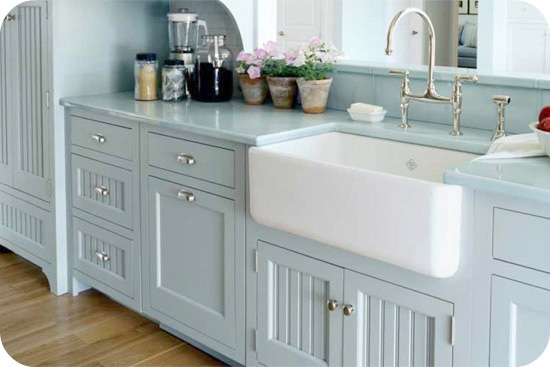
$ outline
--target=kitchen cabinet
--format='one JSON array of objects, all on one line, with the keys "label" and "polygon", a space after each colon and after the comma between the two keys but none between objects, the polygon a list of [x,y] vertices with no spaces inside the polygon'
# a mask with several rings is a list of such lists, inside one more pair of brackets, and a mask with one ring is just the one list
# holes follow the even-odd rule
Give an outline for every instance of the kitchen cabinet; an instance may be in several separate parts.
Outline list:
[{"label": "kitchen cabinet", "polygon": [[543,362],[542,355],[550,355],[550,290],[542,289],[498,276],[492,276],[490,351],[490,366],[498,367],[503,366],[517,367],[525,366],[534,362],[538,359]]},{"label": "kitchen cabinet", "polygon": [[235,293],[235,206],[233,201],[181,184],[149,177],[149,232],[150,306],[155,309],[219,342],[231,347],[235,346],[236,329],[235,310],[236,306]]},{"label": "kitchen cabinet", "polygon": [[390,283],[357,273],[260,241],[258,245],[258,276],[257,299],[258,324],[257,337],[257,362],[269,366],[285,365],[302,366],[379,366],[388,365],[411,366],[451,366],[453,362],[452,329],[454,309],[452,304]]},{"label": "kitchen cabinet", "polygon": [[345,307],[352,307],[353,312],[344,317],[344,365],[349,366],[453,366],[453,318],[454,310],[452,304],[396,285],[350,271],[345,271]]},{"label": "kitchen cabinet", "polygon": [[65,293],[67,288],[66,276],[63,272],[66,262],[64,251],[56,248],[55,241],[55,213],[53,187],[53,113],[50,108],[49,93],[52,75],[51,68],[50,32],[47,1],[27,1],[14,8],[4,19],[0,32],[0,234],[0,245],[6,247],[42,268],[48,278],[52,292],[59,294]]}]

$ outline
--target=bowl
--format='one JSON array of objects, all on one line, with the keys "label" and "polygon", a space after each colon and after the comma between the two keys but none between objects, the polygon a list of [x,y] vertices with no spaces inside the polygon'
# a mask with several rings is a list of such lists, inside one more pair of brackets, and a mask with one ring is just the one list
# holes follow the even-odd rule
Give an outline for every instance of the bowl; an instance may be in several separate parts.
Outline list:
[{"label": "bowl", "polygon": [[370,113],[364,113],[354,112],[350,109],[347,110],[351,117],[354,121],[373,123],[379,123],[383,121],[387,112],[386,110],[380,111],[382,112]]},{"label": "bowl", "polygon": [[531,124],[530,125],[531,130],[535,133],[543,149],[546,153],[549,157],[550,155],[550,132],[546,132],[538,129],[537,127],[538,123],[536,122]]}]

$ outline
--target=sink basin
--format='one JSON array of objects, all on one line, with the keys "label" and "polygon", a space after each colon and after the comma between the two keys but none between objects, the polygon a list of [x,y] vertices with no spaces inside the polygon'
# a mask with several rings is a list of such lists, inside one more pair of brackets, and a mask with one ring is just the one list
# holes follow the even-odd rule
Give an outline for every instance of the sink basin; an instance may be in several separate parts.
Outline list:
[{"label": "sink basin", "polygon": [[463,209],[471,197],[467,188],[443,184],[443,174],[446,169],[462,165],[477,157],[472,154],[340,133],[328,133],[268,146],[251,148],[249,154],[250,198],[251,215],[258,223],[388,263],[436,278],[452,277],[458,269],[460,258],[460,246],[463,235]]}]

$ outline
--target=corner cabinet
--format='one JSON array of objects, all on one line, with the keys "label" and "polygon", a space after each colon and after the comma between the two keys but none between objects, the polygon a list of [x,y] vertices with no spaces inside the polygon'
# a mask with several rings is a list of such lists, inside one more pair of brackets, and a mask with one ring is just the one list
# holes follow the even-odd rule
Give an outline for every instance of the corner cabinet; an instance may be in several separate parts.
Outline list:
[{"label": "corner cabinet", "polygon": [[53,137],[53,112],[50,108],[49,98],[52,76],[51,67],[50,26],[47,1],[27,1],[13,9],[4,20],[0,32],[0,233],[0,244],[41,267],[48,277],[52,292],[63,295],[67,290],[67,283],[65,277],[65,251],[55,247],[55,213],[53,195],[53,164],[54,160]]},{"label": "corner cabinet", "polygon": [[387,365],[408,366],[453,366],[452,326],[454,309],[452,304],[393,284],[360,274],[259,241],[258,245],[257,328],[257,362],[262,365],[271,366],[287,365],[298,366],[383,366]]}]

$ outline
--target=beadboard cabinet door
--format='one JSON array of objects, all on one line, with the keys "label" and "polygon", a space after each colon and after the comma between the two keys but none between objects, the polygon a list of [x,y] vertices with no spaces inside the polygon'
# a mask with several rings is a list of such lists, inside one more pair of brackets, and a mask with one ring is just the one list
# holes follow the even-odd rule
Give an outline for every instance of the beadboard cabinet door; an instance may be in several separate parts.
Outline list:
[{"label": "beadboard cabinet door", "polygon": [[493,275],[492,284],[491,311],[490,366],[495,367],[505,366],[510,367],[528,366],[540,358],[539,365],[543,365],[550,354],[550,291]]},{"label": "beadboard cabinet door", "polygon": [[353,306],[353,313],[344,316],[344,366],[403,366],[452,366],[453,362],[452,356],[453,352],[451,332],[452,327],[453,305],[449,303],[387,282],[346,270],[345,275],[345,300],[347,307]]},{"label": "beadboard cabinet door", "polygon": [[12,22],[15,29],[12,38],[12,52],[14,56],[12,67],[12,80],[14,99],[12,104],[13,136],[13,184],[15,188],[45,201],[50,201],[51,190],[50,183],[52,164],[50,150],[51,139],[50,116],[48,109],[47,95],[49,82],[48,61],[48,37],[47,10],[46,3],[42,1],[30,1],[22,4],[14,9],[15,18]]},{"label": "beadboard cabinet door", "polygon": [[342,362],[342,310],[337,307],[332,311],[328,311],[327,304],[330,300],[341,302],[343,295],[343,269],[260,241],[258,247],[258,299],[257,362],[267,366],[340,366]]},{"label": "beadboard cabinet door", "polygon": [[12,131],[10,120],[12,112],[12,103],[11,92],[13,88],[11,68],[13,53],[11,43],[13,32],[14,21],[6,18],[3,22],[0,31],[0,183],[11,186],[13,182],[12,151],[11,137]]},{"label": "beadboard cabinet door", "polygon": [[148,178],[149,189],[149,297],[150,307],[177,321],[234,350],[236,343],[235,246],[235,203],[231,200],[186,186],[152,177]]}]

